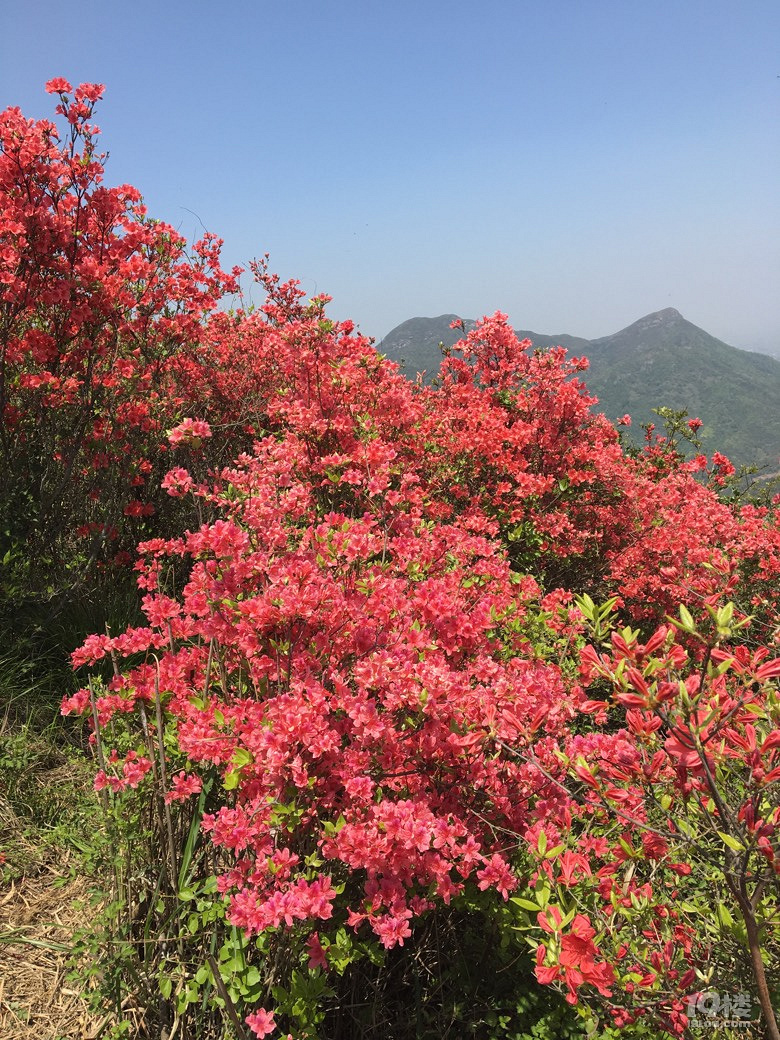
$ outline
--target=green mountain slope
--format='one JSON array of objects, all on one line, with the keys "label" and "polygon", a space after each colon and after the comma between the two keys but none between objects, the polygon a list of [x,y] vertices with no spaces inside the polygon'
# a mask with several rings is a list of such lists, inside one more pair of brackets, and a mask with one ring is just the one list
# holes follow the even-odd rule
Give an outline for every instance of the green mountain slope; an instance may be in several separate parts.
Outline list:
[{"label": "green mountain slope", "polygon": [[736,462],[777,468],[777,457],[780,452],[780,362],[768,356],[739,350],[726,344],[684,319],[676,310],[670,309],[649,315],[612,336],[592,341],[586,353],[592,365],[586,382],[599,398],[600,406],[611,419],[628,411],[636,424],[657,420],[650,409],[663,405],[699,416],[705,423],[699,434],[707,451],[721,450]]},{"label": "green mountain slope", "polygon": [[[442,347],[448,347],[459,341],[465,334],[461,328],[452,330],[451,323],[462,320],[456,314],[445,314],[434,318],[420,317],[409,319],[392,330],[377,346],[379,351],[403,366],[405,373],[414,378],[419,374],[424,374],[427,382],[433,379],[438,372],[442,357]],[[463,319],[466,333],[476,325],[474,321]]]},{"label": "green mountain slope", "polygon": [[[757,464],[763,471],[776,472],[780,467],[780,361],[767,355],[739,350],[722,342],[686,320],[672,308],[650,314],[613,335],[590,341],[569,335],[549,336],[518,329],[518,337],[531,339],[536,346],[564,345],[571,354],[588,357],[591,367],[584,377],[590,392],[599,398],[599,408],[612,420],[626,413],[632,415],[634,436],[639,438],[643,422],[661,422],[651,409],[663,406],[686,411],[704,420],[700,433],[706,452],[721,451],[738,464]],[[429,380],[437,373],[441,355],[439,344],[451,345],[463,334],[448,328],[455,315],[443,315],[437,318],[416,318],[403,323],[386,336],[377,348],[393,360],[402,361],[410,377],[423,370]]]}]

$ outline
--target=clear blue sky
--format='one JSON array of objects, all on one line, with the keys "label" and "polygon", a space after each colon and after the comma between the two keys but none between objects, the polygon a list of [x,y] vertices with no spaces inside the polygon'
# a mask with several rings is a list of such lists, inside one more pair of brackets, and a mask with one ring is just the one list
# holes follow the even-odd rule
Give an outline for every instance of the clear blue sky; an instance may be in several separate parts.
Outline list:
[{"label": "clear blue sky", "polygon": [[780,351],[780,4],[775,0],[353,0],[238,0],[231,2],[26,0],[25,4],[4,4],[0,34],[0,108],[18,104],[31,117],[53,113],[42,84],[53,76],[108,85],[99,113],[110,183],[131,182],[143,192],[151,213],[193,238],[204,225],[225,239],[224,260],[232,266],[269,251],[273,271],[300,278],[307,292],[330,292],[334,316],[354,318],[365,333],[379,338],[407,317],[454,312],[473,318],[502,308],[519,328],[596,337],[616,331],[649,311],[673,305],[695,324],[739,347]]}]

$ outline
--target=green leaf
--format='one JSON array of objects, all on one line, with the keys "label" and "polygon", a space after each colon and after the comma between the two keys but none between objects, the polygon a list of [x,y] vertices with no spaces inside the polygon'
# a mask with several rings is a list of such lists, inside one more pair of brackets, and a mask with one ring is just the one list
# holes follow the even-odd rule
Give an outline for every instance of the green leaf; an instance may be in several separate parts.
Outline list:
[{"label": "green leaf", "polygon": [[684,817],[674,818],[674,823],[681,834],[688,838],[692,838],[696,836],[695,828]]},{"label": "green leaf", "polygon": [[621,837],[618,838],[618,842],[622,849],[628,856],[632,858],[636,858],[637,854],[631,845],[624,839]]},{"label": "green leaf", "polygon": [[560,925],[561,929],[565,928],[573,920],[575,916],[578,908],[574,906],[562,917]]},{"label": "green leaf", "polygon": [[231,764],[240,769],[249,764],[254,760],[251,752],[245,748],[239,747],[234,752],[231,758]]},{"label": "green leaf", "polygon": [[745,851],[745,847],[739,840],[721,831],[717,831],[718,834],[724,843],[731,849],[736,852],[741,852]]},{"label": "green leaf", "polygon": [[510,897],[511,901],[525,910],[533,912],[540,912],[543,908],[537,903],[525,898],[517,897]]},{"label": "green leaf", "polygon": [[594,621],[596,610],[595,604],[591,597],[587,594],[583,594],[582,596],[576,596],[574,597],[576,605],[585,618],[590,621]]},{"label": "green leaf", "polygon": [[186,842],[182,854],[178,879],[178,887],[183,888],[186,884],[194,851],[200,832],[200,826],[206,799],[213,785],[214,778],[212,773],[203,783],[194,815],[190,825]]},{"label": "green leaf", "polygon": [[732,927],[734,923],[733,919],[728,909],[725,905],[718,903],[716,907],[717,915],[722,925],[727,928]]},{"label": "green leaf", "polygon": [[540,878],[537,882],[535,888],[535,894],[538,901],[542,908],[546,908],[549,904],[550,892],[550,887],[546,880]]}]

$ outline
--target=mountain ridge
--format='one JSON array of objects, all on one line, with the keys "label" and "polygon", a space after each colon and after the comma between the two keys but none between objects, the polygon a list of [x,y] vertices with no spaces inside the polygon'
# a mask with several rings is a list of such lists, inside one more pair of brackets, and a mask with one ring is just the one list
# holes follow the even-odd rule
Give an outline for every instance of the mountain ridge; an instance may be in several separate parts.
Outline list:
[{"label": "mountain ridge", "polygon": [[[675,308],[665,308],[645,315],[616,333],[590,340],[568,334],[547,335],[527,330],[515,330],[520,339],[530,339],[535,347],[564,346],[571,355],[588,357],[589,367],[582,377],[589,390],[600,401],[595,407],[613,421],[626,413],[631,414],[635,432],[646,422],[661,423],[652,409],[662,407],[684,410],[704,420],[699,433],[706,452],[721,451],[738,464],[757,464],[761,469],[777,471],[780,452],[780,360],[769,355],[730,346],[684,318]],[[432,318],[416,317],[400,323],[376,347],[393,361],[402,362],[410,378],[423,371],[428,381],[438,372],[441,356],[440,344],[451,346],[464,336],[462,329],[450,329],[451,322],[461,318],[453,313]],[[471,318],[462,320],[467,332],[477,324]]]}]

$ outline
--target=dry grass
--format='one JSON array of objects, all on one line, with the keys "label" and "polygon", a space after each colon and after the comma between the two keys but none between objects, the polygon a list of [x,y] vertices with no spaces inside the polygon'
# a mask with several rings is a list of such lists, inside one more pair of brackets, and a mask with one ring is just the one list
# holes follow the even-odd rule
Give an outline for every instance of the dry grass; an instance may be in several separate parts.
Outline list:
[{"label": "dry grass", "polygon": [[63,885],[55,885],[59,875],[54,872],[13,884],[0,901],[0,1034],[6,1040],[94,1040],[105,1026],[90,1013],[87,1002],[66,980],[73,933],[84,924],[84,910],[78,908],[87,902],[88,884],[84,879],[70,880]]},{"label": "dry grass", "polygon": [[[106,1028],[109,1018],[94,1016],[78,984],[67,979],[75,932],[85,927],[90,913],[90,880],[73,875],[71,853],[55,846],[42,849],[8,801],[0,796],[0,847],[8,858],[6,876],[13,878],[0,886],[0,1037],[4,1040],[95,1040]],[[67,789],[61,789],[63,797],[67,797]],[[57,777],[67,783],[68,777]]]}]

